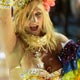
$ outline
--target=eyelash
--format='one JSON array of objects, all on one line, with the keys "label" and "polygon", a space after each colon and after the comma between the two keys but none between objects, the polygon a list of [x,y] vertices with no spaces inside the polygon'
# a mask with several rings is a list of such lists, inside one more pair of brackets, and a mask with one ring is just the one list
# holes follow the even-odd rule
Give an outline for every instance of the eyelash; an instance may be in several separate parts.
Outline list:
[{"label": "eyelash", "polygon": [[40,17],[42,13],[41,12],[37,12],[36,14],[35,12],[35,16],[39,17],[39,15]]}]

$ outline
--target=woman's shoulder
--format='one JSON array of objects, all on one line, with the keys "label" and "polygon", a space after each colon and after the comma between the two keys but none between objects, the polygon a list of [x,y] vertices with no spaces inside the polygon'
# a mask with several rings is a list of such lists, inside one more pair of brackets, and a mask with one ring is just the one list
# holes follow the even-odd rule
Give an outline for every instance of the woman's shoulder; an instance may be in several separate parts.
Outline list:
[{"label": "woman's shoulder", "polygon": [[57,33],[55,33],[56,39],[57,41],[63,43],[67,42],[68,41],[69,41],[68,37],[67,37],[63,34],[55,32]]},{"label": "woman's shoulder", "polygon": [[66,36],[60,33],[55,33],[56,42],[57,48],[56,48],[58,53],[59,52],[60,52],[63,46],[63,44],[66,44],[69,40]]}]

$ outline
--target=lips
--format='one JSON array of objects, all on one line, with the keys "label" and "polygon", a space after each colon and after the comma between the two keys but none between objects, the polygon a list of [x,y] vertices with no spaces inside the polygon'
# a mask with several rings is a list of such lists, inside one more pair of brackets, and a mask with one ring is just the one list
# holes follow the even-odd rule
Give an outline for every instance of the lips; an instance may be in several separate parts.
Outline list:
[{"label": "lips", "polygon": [[30,26],[30,30],[33,31],[37,31],[37,30],[39,26],[37,25],[35,26]]}]

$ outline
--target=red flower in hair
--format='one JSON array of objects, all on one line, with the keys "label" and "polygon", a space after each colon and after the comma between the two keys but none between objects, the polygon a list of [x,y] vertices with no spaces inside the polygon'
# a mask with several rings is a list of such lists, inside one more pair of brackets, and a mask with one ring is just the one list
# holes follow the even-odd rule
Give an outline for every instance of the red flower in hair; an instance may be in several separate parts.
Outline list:
[{"label": "red flower in hair", "polygon": [[55,0],[43,0],[43,4],[47,11],[49,12],[50,11],[50,7],[53,6],[55,6]]}]

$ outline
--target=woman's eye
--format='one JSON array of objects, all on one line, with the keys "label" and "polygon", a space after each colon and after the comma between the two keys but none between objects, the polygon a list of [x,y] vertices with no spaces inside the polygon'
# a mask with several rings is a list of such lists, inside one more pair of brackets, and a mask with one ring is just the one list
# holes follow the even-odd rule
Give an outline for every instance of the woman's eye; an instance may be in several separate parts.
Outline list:
[{"label": "woman's eye", "polygon": [[41,12],[37,12],[36,14],[35,12],[35,16],[40,17],[42,13]]}]

